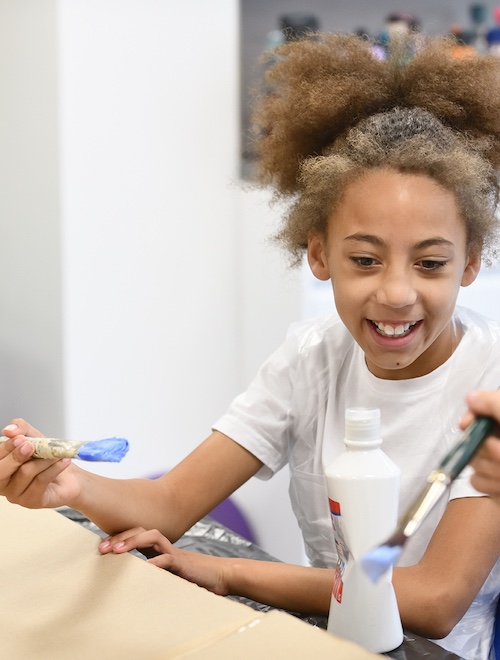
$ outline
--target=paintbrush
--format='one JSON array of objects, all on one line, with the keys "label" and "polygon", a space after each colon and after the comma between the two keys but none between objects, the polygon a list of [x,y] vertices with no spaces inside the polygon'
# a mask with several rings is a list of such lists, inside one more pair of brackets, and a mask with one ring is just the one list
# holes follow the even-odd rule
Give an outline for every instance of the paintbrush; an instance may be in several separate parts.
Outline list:
[{"label": "paintbrush", "polygon": [[[125,455],[128,452],[129,446],[127,439],[114,437],[95,441],[81,441],[65,440],[57,438],[47,438],[43,437],[35,438],[28,437],[27,440],[33,444],[35,449],[33,455],[34,458],[54,459],[55,458],[76,458],[81,460],[96,461],[119,462]],[[0,435],[0,445],[10,439]]]},{"label": "paintbrush", "polygon": [[475,419],[465,430],[457,444],[447,454],[436,469],[428,476],[426,485],[401,518],[394,533],[382,544],[366,553],[360,560],[363,568],[374,583],[399,559],[406,541],[414,534],[427,516],[468,463],[497,423],[493,418],[486,416],[480,416]]}]

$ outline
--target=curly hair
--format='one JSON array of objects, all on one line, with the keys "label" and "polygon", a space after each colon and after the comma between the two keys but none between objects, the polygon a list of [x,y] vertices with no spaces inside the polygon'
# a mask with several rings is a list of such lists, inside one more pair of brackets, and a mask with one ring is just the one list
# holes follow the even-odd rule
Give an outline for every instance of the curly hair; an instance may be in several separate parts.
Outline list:
[{"label": "curly hair", "polygon": [[495,215],[499,193],[497,170],[500,165],[500,60],[494,56],[479,56],[456,60],[452,54],[452,42],[447,38],[419,38],[421,41],[396,45],[387,60],[377,59],[369,42],[354,35],[316,34],[305,39],[280,46],[272,52],[273,64],[267,71],[266,77],[269,93],[262,97],[253,114],[259,182],[274,187],[276,197],[291,201],[282,226],[275,238],[290,252],[292,265],[299,264],[312,230],[326,237],[328,221],[348,184],[371,168],[390,168],[402,172],[428,175],[454,194],[466,226],[469,248],[480,249],[484,261],[490,264],[497,254],[497,221]]}]

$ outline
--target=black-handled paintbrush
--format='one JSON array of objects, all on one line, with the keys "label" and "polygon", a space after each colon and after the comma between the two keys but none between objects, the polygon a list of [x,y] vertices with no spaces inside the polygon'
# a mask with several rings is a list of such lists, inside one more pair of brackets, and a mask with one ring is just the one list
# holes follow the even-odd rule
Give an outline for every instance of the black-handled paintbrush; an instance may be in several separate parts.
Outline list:
[{"label": "black-handled paintbrush", "polygon": [[415,532],[452,483],[466,466],[484,441],[491,433],[497,422],[492,417],[480,416],[473,421],[465,430],[460,440],[444,458],[436,469],[429,475],[425,486],[419,495],[401,518],[395,531],[384,543],[366,553],[361,559],[361,563],[368,576],[375,582],[397,561],[402,552],[405,543]]}]

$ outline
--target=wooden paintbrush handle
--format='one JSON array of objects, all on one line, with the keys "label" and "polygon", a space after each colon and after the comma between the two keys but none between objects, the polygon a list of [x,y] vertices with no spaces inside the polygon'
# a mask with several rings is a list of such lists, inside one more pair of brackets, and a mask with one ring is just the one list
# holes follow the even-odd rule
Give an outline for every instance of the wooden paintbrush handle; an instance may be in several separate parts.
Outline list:
[{"label": "wooden paintbrush handle", "polygon": [[[55,438],[27,438],[27,440],[33,443],[35,448],[33,457],[46,459],[63,458],[76,458],[79,450],[86,442],[80,441],[74,441]],[[0,435],[0,444],[6,442],[9,438]]]}]

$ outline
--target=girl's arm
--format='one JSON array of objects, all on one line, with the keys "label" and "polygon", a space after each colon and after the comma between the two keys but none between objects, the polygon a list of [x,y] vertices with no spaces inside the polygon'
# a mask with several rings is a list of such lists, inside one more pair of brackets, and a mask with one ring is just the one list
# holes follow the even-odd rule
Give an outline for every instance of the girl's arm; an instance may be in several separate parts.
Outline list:
[{"label": "girl's arm", "polygon": [[105,531],[115,533],[137,526],[159,529],[172,540],[179,538],[185,531],[258,471],[262,464],[256,457],[219,432],[215,432],[177,466],[159,479],[111,479],[83,470],[68,459],[55,460],[31,459],[33,445],[24,438],[40,436],[39,432],[23,420],[17,419],[3,431],[13,438],[0,446],[0,493],[12,502],[31,508],[52,507],[67,505],[80,511]]},{"label": "girl's arm", "polygon": [[[414,632],[432,639],[445,637],[466,612],[489,574],[500,552],[500,508],[487,496],[451,500],[433,536],[422,560],[416,566],[394,569],[393,580],[403,625]],[[102,553],[112,552],[121,553],[137,548],[152,548],[161,554],[148,561],[221,595],[239,595],[283,609],[310,614],[328,615],[334,571],[256,560],[213,557],[182,550],[173,546],[156,530],[133,529],[103,541],[100,547]]]},{"label": "girl's arm", "polygon": [[[172,541],[176,541],[188,529],[232,493],[258,471],[263,464],[255,456],[223,434],[215,431],[189,455],[163,476],[154,480],[111,480],[86,473],[90,481],[89,487],[83,486],[81,499],[72,505],[108,533],[116,533],[137,526],[157,529]],[[105,497],[107,506],[102,506]]]}]

